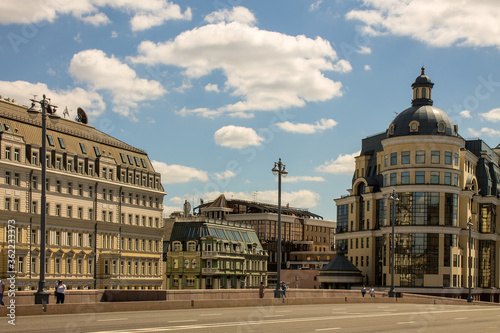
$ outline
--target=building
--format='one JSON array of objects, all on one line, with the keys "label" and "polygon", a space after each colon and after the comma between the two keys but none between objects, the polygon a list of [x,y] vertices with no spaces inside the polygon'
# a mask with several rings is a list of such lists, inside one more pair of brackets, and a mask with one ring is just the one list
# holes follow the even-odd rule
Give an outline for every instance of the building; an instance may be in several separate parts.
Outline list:
[{"label": "building", "polygon": [[237,289],[258,288],[261,282],[267,283],[267,253],[262,247],[253,228],[245,223],[232,222],[200,216],[192,217],[174,217],[170,240],[167,246],[165,270],[166,274],[166,289]]},{"label": "building", "polygon": [[[303,283],[293,283],[294,286],[319,286],[319,282],[311,281],[306,283],[303,279],[310,278],[315,279],[317,274],[298,274],[294,272],[287,273],[286,270],[309,269],[317,270],[331,260],[335,254],[332,249],[334,245],[334,233],[336,225],[334,221],[325,220],[320,216],[304,209],[289,207],[288,205],[281,208],[282,235],[282,278],[289,284],[291,280],[300,279]],[[278,205],[235,199],[227,200],[224,195],[220,195],[216,200],[202,204],[195,208],[197,215],[213,218],[221,218],[227,221],[236,222],[243,222],[252,226],[255,230],[264,250],[269,254],[268,277],[268,286],[276,285],[277,256]]]},{"label": "building", "polygon": [[[145,289],[160,289],[162,282],[162,249],[163,225],[162,214],[164,193],[159,173],[155,172],[146,153],[114,138],[84,123],[62,118],[55,125],[47,120],[47,157],[41,156],[41,117],[32,120],[28,115],[26,107],[1,99],[0,107],[0,277],[5,278],[7,274],[7,220],[15,220],[16,232],[16,286],[20,289],[37,289],[39,276],[40,238],[46,237],[46,279],[48,288],[58,279],[63,279],[68,288],[75,289],[100,288]],[[40,235],[40,209],[46,209],[46,235]],[[46,184],[41,184],[41,165],[43,161],[47,163]],[[41,186],[46,186],[47,206],[41,207]]]},{"label": "building", "polygon": [[[361,153],[355,160],[355,171],[349,195],[336,199],[338,227],[336,237],[337,245],[347,248],[346,257],[362,271],[365,283],[386,286],[391,286],[391,223],[395,222],[395,260],[394,283],[396,290],[463,297],[467,297],[468,277],[472,273],[472,284],[475,299],[498,300],[500,236],[498,232],[500,197],[500,145],[493,149],[479,139],[467,140],[458,135],[458,128],[445,112],[433,106],[432,95],[433,84],[423,69],[412,85],[413,95],[412,106],[398,114],[385,132],[363,139]],[[472,222],[472,270],[468,269],[468,221]]]}]

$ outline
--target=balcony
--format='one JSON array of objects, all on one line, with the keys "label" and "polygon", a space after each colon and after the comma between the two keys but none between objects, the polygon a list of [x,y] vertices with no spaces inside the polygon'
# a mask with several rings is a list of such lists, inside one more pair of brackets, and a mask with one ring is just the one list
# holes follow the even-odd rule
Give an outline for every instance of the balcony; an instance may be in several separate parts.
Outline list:
[{"label": "balcony", "polygon": [[210,275],[211,274],[220,274],[220,270],[217,268],[202,268],[202,274]]}]

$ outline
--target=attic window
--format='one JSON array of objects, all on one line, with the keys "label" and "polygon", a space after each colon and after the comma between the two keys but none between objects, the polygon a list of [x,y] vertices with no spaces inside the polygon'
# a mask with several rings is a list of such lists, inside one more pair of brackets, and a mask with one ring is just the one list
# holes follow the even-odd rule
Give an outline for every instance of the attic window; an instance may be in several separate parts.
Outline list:
[{"label": "attic window", "polygon": [[143,167],[146,168],[147,168],[147,166],[145,161],[142,157],[141,159],[141,162]]},{"label": "attic window", "polygon": [[65,149],[65,145],[63,139],[64,138],[58,138],[59,146],[60,144],[61,149]]},{"label": "attic window", "polygon": [[136,166],[140,166],[139,161],[140,160],[136,157],[134,157],[135,162]]},{"label": "attic window", "polygon": [[47,135],[47,139],[50,146],[54,146],[54,141],[51,135]]},{"label": "attic window", "polygon": [[133,161],[131,156],[129,155],[127,155],[128,160],[130,165],[133,165]]},{"label": "attic window", "polygon": [[440,133],[444,133],[446,129],[446,124],[442,121],[440,121],[437,126],[438,128],[438,132]]},{"label": "attic window", "polygon": [[121,159],[123,163],[126,163],[126,159],[124,154],[122,153],[120,153]]},{"label": "attic window", "polygon": [[83,154],[86,154],[86,149],[84,144],[83,143],[79,143],[81,150]]},{"label": "attic window", "polygon": [[394,124],[391,124],[389,128],[389,135],[394,135]]},{"label": "attic window", "polygon": [[98,147],[95,146],[93,147],[96,157],[99,157],[100,155]]},{"label": "attic window", "polygon": [[410,131],[411,132],[418,132],[419,128],[419,124],[420,125],[418,121],[412,121],[412,123],[411,121],[409,125]]}]

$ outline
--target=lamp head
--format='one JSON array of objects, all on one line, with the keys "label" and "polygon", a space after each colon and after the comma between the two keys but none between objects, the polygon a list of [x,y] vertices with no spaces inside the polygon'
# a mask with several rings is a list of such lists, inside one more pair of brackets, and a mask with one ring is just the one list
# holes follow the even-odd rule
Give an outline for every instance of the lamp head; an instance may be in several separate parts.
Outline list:
[{"label": "lamp head", "polygon": [[282,177],[286,178],[285,177],[287,176],[288,172],[285,168],[285,165],[283,165],[283,170],[281,172]]},{"label": "lamp head", "polygon": [[277,164],[275,163],[273,170],[272,168],[272,172],[275,176],[276,175],[280,172],[279,171]]},{"label": "lamp head", "polygon": [[37,107],[35,102],[32,102],[31,106],[27,111],[31,119],[35,119],[38,115],[41,112],[39,108]]}]

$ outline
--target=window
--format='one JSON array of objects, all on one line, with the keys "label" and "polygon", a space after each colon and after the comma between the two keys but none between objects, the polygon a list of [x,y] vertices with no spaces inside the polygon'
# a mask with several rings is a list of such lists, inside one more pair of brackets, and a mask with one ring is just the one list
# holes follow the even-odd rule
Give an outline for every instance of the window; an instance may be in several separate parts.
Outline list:
[{"label": "window", "polygon": [[54,145],[55,147],[54,141],[51,135],[47,135],[47,138],[49,145],[53,147]]},{"label": "window", "polygon": [[388,174],[384,175],[384,186],[388,186],[388,175],[386,175]]},{"label": "window", "polygon": [[409,151],[405,151],[401,153],[401,164],[410,164],[410,153]]},{"label": "window", "polygon": [[91,176],[95,175],[94,174],[94,166],[93,164],[89,164],[88,169],[88,174]]},{"label": "window", "polygon": [[391,166],[393,165],[397,165],[397,152],[393,152],[395,153],[391,153]]},{"label": "window", "polygon": [[79,162],[78,165],[78,173],[83,174],[83,162]]},{"label": "window", "polygon": [[61,232],[57,231],[55,233],[55,243],[56,245],[60,245],[61,244],[60,233]]},{"label": "window", "polygon": [[72,206],[67,206],[67,217],[72,218]]},{"label": "window", "polygon": [[72,172],[73,170],[73,161],[70,159],[68,159],[67,162],[67,171],[68,171]]},{"label": "window", "polygon": [[440,152],[438,151],[431,151],[431,163],[435,164],[439,164],[440,162]]},{"label": "window", "polygon": [[415,171],[415,184],[424,184],[425,182],[425,172],[421,171],[417,171],[416,173]]},{"label": "window", "polygon": [[32,178],[32,187],[33,189],[37,189],[37,178],[38,177],[34,176]]},{"label": "window", "polygon": [[146,168],[147,168],[147,166],[145,161],[142,157],[141,159],[141,162],[143,167]]},{"label": "window", "polygon": [[410,172],[402,172],[401,175],[401,184],[406,185],[406,184],[410,184]]},{"label": "window", "polygon": [[458,174],[454,174],[454,185],[457,186],[458,186],[459,179],[459,175]]},{"label": "window", "polygon": [[45,182],[46,190],[46,191],[50,191],[50,179],[46,178],[46,184]]},{"label": "window", "polygon": [[88,218],[89,220],[93,220],[94,218],[93,214],[93,210],[94,209],[90,208],[88,210]]},{"label": "window", "polygon": [[11,198],[5,198],[5,204],[4,206],[5,210],[11,210]]},{"label": "window", "polygon": [[391,173],[390,176],[390,185],[393,186],[397,184],[397,173]]},{"label": "window", "polygon": [[15,211],[19,211],[20,209],[20,200],[18,199],[14,199],[14,203],[13,210]]},{"label": "window", "polygon": [[78,218],[79,219],[83,219],[83,207],[78,207],[78,212],[77,210]]},{"label": "window", "polygon": [[61,181],[57,180],[56,183],[56,192],[61,193]]},{"label": "window", "polygon": [[8,171],[6,171],[5,174],[5,184],[10,185],[11,185],[11,173]]},{"label": "window", "polygon": [[444,175],[445,175],[444,182],[445,185],[451,185],[451,173],[449,172],[445,172]]},{"label": "window", "polygon": [[420,164],[421,164],[425,163],[425,151],[416,151],[415,163]]},{"label": "window", "polygon": [[140,160],[136,157],[134,157],[135,162],[136,166],[140,166],[139,161]]},{"label": "window", "polygon": [[56,204],[56,208],[55,213],[56,216],[61,216],[61,206],[60,204]]},{"label": "window", "polygon": [[454,155],[454,165],[457,166],[459,165],[459,155],[460,154],[456,153]]},{"label": "window", "polygon": [[113,192],[114,191],[110,190],[108,192],[108,199],[111,201],[113,201]]},{"label": "window", "polygon": [[112,180],[113,178],[113,171],[114,170],[110,169],[108,171],[108,178]]},{"label": "window", "polygon": [[440,178],[439,180],[440,176],[439,172],[433,172],[435,171],[431,172],[431,184],[439,184]]},{"label": "window", "polygon": [[38,153],[36,152],[32,152],[32,156],[31,161],[32,164],[37,165],[38,163]]},{"label": "window", "polygon": [[127,155],[128,160],[130,165],[133,165],[133,161],[131,156],[129,155]]},{"label": "window", "polygon": [[126,163],[126,159],[124,154],[122,153],[120,153],[120,156],[123,163]]},{"label": "window", "polygon": [[80,184],[78,186],[78,194],[79,196],[83,196],[83,186],[84,185]]},{"label": "window", "polygon": [[72,242],[72,234],[71,232],[67,232],[67,244],[68,246],[72,246],[73,245]]},{"label": "window", "polygon": [[11,147],[6,147],[5,150],[5,159],[10,160],[11,158]]},{"label": "window", "polygon": [[93,197],[93,188],[94,187],[90,186],[88,188],[89,193],[89,197]]},{"label": "window", "polygon": [[96,157],[99,157],[100,155],[100,153],[98,147],[95,146],[93,147]]},{"label": "window", "polygon": [[58,137],[58,141],[61,149],[65,149],[65,145],[63,139],[63,138]]},{"label": "window", "polygon": [[452,164],[452,153],[450,152],[445,152],[445,164],[450,165]]},{"label": "window", "polygon": [[31,211],[32,213],[36,213],[38,212],[37,205],[37,201],[32,201]]},{"label": "window", "polygon": [[14,173],[14,181],[13,185],[16,186],[20,186],[20,174],[18,173]]},{"label": "window", "polygon": [[86,149],[84,144],[83,143],[79,143],[81,150],[82,153],[85,154],[86,154]]},{"label": "window", "polygon": [[14,148],[14,160],[20,162],[20,150],[16,148],[15,150]]},{"label": "window", "polygon": [[387,167],[388,165],[388,155],[385,155],[384,158],[384,166]]}]

